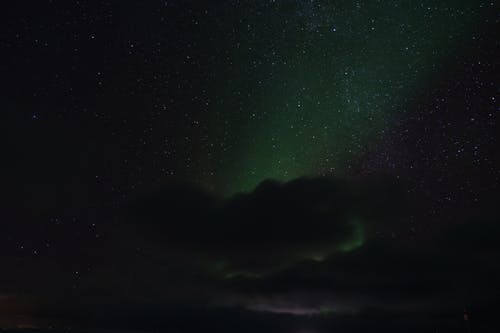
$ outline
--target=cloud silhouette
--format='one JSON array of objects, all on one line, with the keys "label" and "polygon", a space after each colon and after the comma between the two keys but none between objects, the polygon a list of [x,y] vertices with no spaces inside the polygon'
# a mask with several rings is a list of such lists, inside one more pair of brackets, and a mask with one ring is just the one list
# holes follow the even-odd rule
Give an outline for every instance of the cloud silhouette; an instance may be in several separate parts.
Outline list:
[{"label": "cloud silhouette", "polygon": [[257,276],[281,270],[303,260],[323,261],[334,253],[350,251],[362,245],[365,239],[365,229],[383,219],[385,224],[394,219],[391,213],[380,214],[382,206],[376,202],[393,195],[391,186],[379,186],[375,184],[354,184],[332,179],[304,179],[283,183],[264,181],[251,193],[242,193],[226,199],[216,199],[201,191],[191,187],[175,185],[142,199],[134,205],[128,215],[130,223],[134,231],[162,244],[164,250],[179,253],[179,257],[186,255],[193,261],[214,273],[227,277],[239,275]]},{"label": "cloud silhouette", "polygon": [[[23,263],[13,258],[4,258],[5,268],[0,277],[2,301],[6,313],[41,318],[57,317],[58,322],[70,326],[84,322],[90,327],[104,327],[196,332],[201,329],[223,332],[289,332],[303,328],[324,332],[332,331],[359,332],[384,329],[389,332],[401,332],[403,323],[408,333],[438,328],[443,332],[460,330],[463,306],[471,307],[478,328],[494,327],[500,291],[496,282],[500,280],[499,257],[499,217],[494,215],[461,221],[428,235],[420,232],[415,238],[410,228],[426,223],[417,212],[427,210],[427,199],[416,194],[408,196],[404,185],[387,180],[370,181],[366,180],[307,179],[303,178],[286,183],[264,182],[253,191],[226,198],[219,198],[194,187],[183,184],[173,184],[155,192],[140,196],[110,215],[116,224],[110,224],[106,246],[81,248],[78,260],[91,263],[90,269],[76,273],[70,261],[53,261],[53,257],[40,255],[36,261]],[[24,275],[24,264],[39,272],[36,276]]]}]

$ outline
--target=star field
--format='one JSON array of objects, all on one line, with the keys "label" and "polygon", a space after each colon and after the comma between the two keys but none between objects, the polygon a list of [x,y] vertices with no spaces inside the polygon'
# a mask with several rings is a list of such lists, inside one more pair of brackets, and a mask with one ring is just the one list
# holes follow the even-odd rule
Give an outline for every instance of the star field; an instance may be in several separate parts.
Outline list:
[{"label": "star field", "polygon": [[[129,180],[131,186],[171,177],[187,178],[224,194],[250,190],[265,178],[287,180],[306,175],[356,176],[361,161],[400,120],[415,117],[409,109],[417,98],[423,94],[433,76],[439,75],[453,56],[467,51],[482,39],[475,31],[478,24],[493,24],[491,15],[493,3],[468,1],[413,4],[409,2],[342,2],[331,4],[319,1],[263,2],[253,3],[239,2],[214,6],[192,5],[184,8],[172,2],[143,4],[125,4],[115,13],[111,4],[105,2],[92,5],[80,1],[64,6],[55,3],[39,4],[40,9],[57,18],[52,25],[40,18],[25,16],[9,35],[5,45],[24,54],[22,72],[31,97],[28,116],[40,126],[53,120],[87,122],[87,126],[98,126],[112,150],[114,170],[125,169],[120,178]],[[139,24],[126,24],[123,14],[133,11]],[[121,179],[116,179],[116,191],[128,192]],[[475,83],[474,90],[487,90],[490,83]],[[494,121],[497,114],[492,100],[490,121]],[[478,64],[475,70],[492,64]],[[446,106],[434,105],[435,112]]]},{"label": "star field", "polygon": [[[172,318],[185,318],[179,304],[217,326],[219,315],[195,312],[193,304],[242,310],[276,314],[339,316],[359,314],[371,307],[389,313],[401,305],[410,317],[435,304],[444,304],[439,319],[473,302],[484,316],[493,302],[481,286],[492,286],[484,271],[496,278],[499,269],[490,262],[499,252],[487,236],[497,231],[496,201],[500,180],[498,4],[494,1],[462,0],[424,1],[325,1],[321,0],[257,1],[71,1],[13,1],[5,6],[4,28],[0,32],[3,122],[7,139],[3,155],[7,207],[0,230],[0,257],[11,270],[0,279],[0,311],[24,318],[47,318],[55,312],[56,322],[84,323],[76,314],[89,307],[117,309],[111,296],[122,295],[124,305],[142,309],[138,321],[153,320],[161,307],[172,307]],[[480,274],[455,276],[461,268],[453,253],[466,257]],[[435,277],[428,287],[401,272],[413,270]],[[67,294],[77,300],[66,314],[57,303]],[[454,242],[464,242],[469,231],[473,249],[469,253]],[[454,281],[457,290],[439,289],[441,278]],[[0,327],[13,326],[13,319],[0,316]],[[383,284],[393,279],[401,283],[389,288]],[[371,262],[379,262],[380,274],[375,274]],[[424,290],[421,302],[415,300],[419,290]],[[387,256],[395,268],[379,259]],[[466,289],[467,278],[477,286]],[[101,327],[100,318],[88,325]],[[97,291],[106,289],[109,299]]]}]

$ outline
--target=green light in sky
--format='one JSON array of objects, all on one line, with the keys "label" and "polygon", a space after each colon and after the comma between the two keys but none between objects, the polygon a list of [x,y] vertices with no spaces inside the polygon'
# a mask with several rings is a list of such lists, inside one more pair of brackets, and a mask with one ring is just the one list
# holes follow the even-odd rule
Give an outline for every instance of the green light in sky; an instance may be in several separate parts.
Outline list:
[{"label": "green light in sky", "polygon": [[342,252],[350,252],[362,247],[365,241],[365,234],[364,225],[360,222],[358,220],[354,220],[356,221],[352,222],[355,228],[354,229],[354,233],[352,239],[339,245],[338,249]]},{"label": "green light in sky", "polygon": [[[219,143],[209,147],[210,153],[203,161],[214,170],[201,181],[219,192],[226,194],[251,190],[263,180],[270,179],[285,181],[304,176],[333,175],[342,177],[353,174],[363,155],[376,145],[378,139],[426,86],[435,64],[461,46],[460,40],[450,37],[457,31],[472,31],[473,18],[460,14],[472,11],[477,2],[448,0],[439,2],[387,1],[354,2],[350,1],[278,2],[269,7],[255,2],[228,8],[232,13],[219,23],[234,32],[231,39],[219,41],[227,56],[218,59],[214,67],[214,79],[208,92],[211,96],[207,141]],[[458,13],[452,17],[450,11]]]}]

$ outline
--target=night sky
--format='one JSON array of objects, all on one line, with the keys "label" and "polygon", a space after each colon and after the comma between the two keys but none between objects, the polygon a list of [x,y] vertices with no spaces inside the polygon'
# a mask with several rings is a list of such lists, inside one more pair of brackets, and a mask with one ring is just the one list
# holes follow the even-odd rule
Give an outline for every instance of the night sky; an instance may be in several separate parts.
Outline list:
[{"label": "night sky", "polygon": [[264,332],[309,333],[348,332],[498,332],[500,300],[500,212],[498,206],[500,183],[499,5],[494,1],[470,0],[415,1],[371,0],[349,1],[304,0],[150,1],[18,0],[3,4],[0,35],[0,60],[2,127],[5,136],[2,155],[4,204],[0,216],[0,328],[48,328],[124,332]]}]

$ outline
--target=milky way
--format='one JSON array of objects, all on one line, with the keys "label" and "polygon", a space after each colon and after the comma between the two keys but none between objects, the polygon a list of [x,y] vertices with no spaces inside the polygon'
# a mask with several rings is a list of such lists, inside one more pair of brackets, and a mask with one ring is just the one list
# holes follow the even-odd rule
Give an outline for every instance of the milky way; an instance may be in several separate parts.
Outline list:
[{"label": "milky way", "polygon": [[5,1],[0,35],[3,133],[7,136],[2,154],[4,207],[0,215],[0,330],[5,327],[48,327],[167,332],[459,332],[472,322],[473,332],[498,332],[500,266],[498,197],[500,192],[499,58],[500,54],[498,5],[496,1],[464,0],[421,1],[358,0],[227,0]]},{"label": "milky way", "polygon": [[458,52],[463,52],[464,40],[472,39],[474,16],[471,11],[488,11],[473,1],[422,2],[417,5],[409,2],[365,2],[292,1],[243,4],[239,3],[215,9],[221,14],[220,27],[227,32],[223,41],[216,41],[214,47],[218,55],[214,60],[218,69],[208,93],[211,101],[206,150],[202,154],[214,153],[208,159],[215,169],[202,180],[217,189],[231,192],[252,189],[261,181],[268,178],[287,180],[306,175],[333,175],[342,176],[355,174],[362,157],[376,145],[387,130],[393,126],[392,118],[408,117],[407,104],[421,94],[432,74],[439,70],[439,63]]}]

